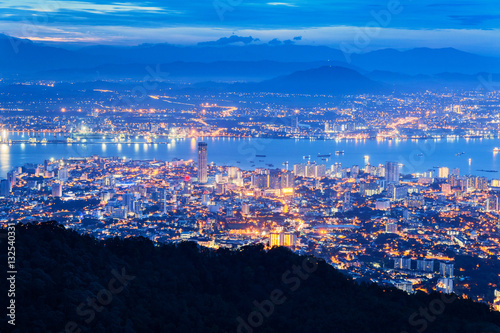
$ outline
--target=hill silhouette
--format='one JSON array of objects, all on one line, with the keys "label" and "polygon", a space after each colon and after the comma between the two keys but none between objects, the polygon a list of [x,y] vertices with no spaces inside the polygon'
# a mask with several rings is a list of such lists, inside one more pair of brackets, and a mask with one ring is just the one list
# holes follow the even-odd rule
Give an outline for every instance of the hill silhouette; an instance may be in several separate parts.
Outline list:
[{"label": "hill silhouette", "polygon": [[[284,248],[276,248],[266,251],[260,246],[245,247],[239,250],[210,250],[189,242],[177,244],[156,244],[146,238],[111,239],[100,241],[67,229],[53,222],[48,223],[17,225],[16,249],[18,270],[16,286],[17,317],[14,332],[277,332],[419,332],[498,332],[500,328],[500,313],[491,312],[486,305],[450,296],[420,293],[409,295],[396,289],[355,283],[323,261],[297,255]],[[6,290],[6,280],[2,279],[2,290]],[[2,318],[2,328],[6,327],[6,319]]]},{"label": "hill silhouette", "polygon": [[289,75],[279,77],[256,84],[261,91],[269,91],[285,93],[305,93],[314,94],[318,93],[331,94],[346,94],[381,91],[384,88],[382,84],[371,80],[358,72],[348,68],[336,66],[323,66],[323,67],[300,71],[295,72]]}]

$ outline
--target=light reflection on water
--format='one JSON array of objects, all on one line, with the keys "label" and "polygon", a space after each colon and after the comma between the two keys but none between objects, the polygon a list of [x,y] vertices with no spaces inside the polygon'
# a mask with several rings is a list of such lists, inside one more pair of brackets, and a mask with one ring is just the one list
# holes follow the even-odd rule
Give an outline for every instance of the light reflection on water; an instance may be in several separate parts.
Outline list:
[{"label": "light reflection on water", "polygon": [[[461,169],[461,174],[474,174],[486,176],[490,178],[500,178],[500,173],[482,172],[476,170],[498,170],[497,154],[493,154],[493,148],[500,147],[500,139],[406,140],[352,140],[348,141],[322,140],[276,139],[202,138],[197,139],[169,139],[168,144],[148,143],[139,140],[129,143],[102,143],[94,144],[90,142],[83,144],[16,144],[12,145],[0,144],[0,177],[5,177],[7,172],[16,166],[20,166],[26,163],[42,163],[46,159],[90,156],[94,155],[109,156],[126,156],[130,159],[146,159],[169,160],[176,158],[197,160],[197,141],[204,141],[208,143],[208,161],[221,165],[229,164],[248,169],[267,166],[272,163],[276,167],[281,167],[283,162],[288,161],[290,166],[297,163],[308,163],[302,157],[310,155],[313,162],[331,165],[339,161],[345,168],[354,165],[364,166],[365,155],[369,155],[369,161],[373,166],[388,161],[397,161],[403,164],[408,172],[422,172],[437,166],[446,166]],[[9,133],[9,139],[22,139],[22,133]],[[327,161],[316,155],[332,153]],[[24,133],[24,139],[33,136],[33,133]],[[344,155],[335,155],[335,151],[345,151]],[[56,135],[57,139],[66,139],[61,135]],[[460,152],[465,152],[464,155],[456,156]],[[266,155],[266,157],[258,157],[254,155]],[[167,138],[158,141],[166,142]],[[53,135],[47,135],[51,140]]]}]

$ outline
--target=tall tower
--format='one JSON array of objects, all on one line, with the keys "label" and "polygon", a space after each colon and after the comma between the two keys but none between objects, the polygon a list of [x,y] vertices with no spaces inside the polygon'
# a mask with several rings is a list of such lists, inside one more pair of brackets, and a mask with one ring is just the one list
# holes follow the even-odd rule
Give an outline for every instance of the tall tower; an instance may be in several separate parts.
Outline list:
[{"label": "tall tower", "polygon": [[207,181],[207,173],[208,169],[207,160],[207,143],[205,142],[199,142],[198,145],[198,181],[201,183],[206,183]]},{"label": "tall tower", "polygon": [[387,182],[392,182],[399,183],[400,172],[399,167],[399,163],[395,162],[387,162],[385,168],[385,178]]}]

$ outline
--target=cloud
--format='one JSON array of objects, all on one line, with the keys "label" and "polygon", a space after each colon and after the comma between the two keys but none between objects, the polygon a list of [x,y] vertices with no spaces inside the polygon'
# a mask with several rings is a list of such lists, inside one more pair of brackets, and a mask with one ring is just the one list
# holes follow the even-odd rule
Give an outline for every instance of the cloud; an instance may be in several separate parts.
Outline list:
[{"label": "cloud", "polygon": [[219,39],[215,41],[211,41],[203,42],[198,43],[199,46],[220,46],[238,43],[248,44],[252,42],[256,42],[260,40],[257,38],[254,39],[252,36],[244,37],[239,36],[235,35],[231,35],[233,36],[220,38]]},{"label": "cloud", "polygon": [[468,26],[474,25],[474,26],[482,24],[486,21],[493,20],[500,20],[500,14],[496,15],[450,15],[450,19],[451,18],[458,21],[462,24],[465,25],[470,25]]},{"label": "cloud", "polygon": [[268,44],[273,46],[280,45],[283,43],[277,38],[275,38],[271,40],[268,43]]},{"label": "cloud", "polygon": [[[91,2],[79,1],[58,1],[48,0],[44,1],[38,1],[34,2],[28,1],[19,2],[9,5],[8,1],[6,8],[13,9],[37,12],[53,13],[67,11],[102,14],[110,13],[131,12],[150,12],[161,13],[170,12],[166,8],[155,6],[143,6],[139,4],[125,2],[121,3],[100,4]],[[178,11],[173,11],[173,13],[181,13]],[[24,4],[19,5],[20,2]]]},{"label": "cloud", "polygon": [[[174,44],[191,45],[211,40],[207,45],[227,45],[253,43],[258,38],[276,45],[293,43],[336,46],[343,41],[350,43],[371,25],[383,16],[383,11],[387,11],[388,1],[374,6],[371,0],[356,0],[333,2],[329,0],[285,0],[257,1],[247,0],[239,1],[217,0],[225,5],[222,22],[213,0],[203,1],[169,0],[148,0],[144,2],[131,0],[0,0],[0,30],[10,35],[47,42],[84,41],[118,45],[165,42]],[[404,48],[421,46],[436,47],[455,47],[472,51],[478,48],[500,50],[498,39],[500,8],[495,0],[438,0],[401,1],[404,10],[400,14],[392,15],[387,26],[371,30],[375,34],[366,50],[385,47]]]},{"label": "cloud", "polygon": [[297,7],[296,5],[291,3],[277,2],[271,2],[267,3],[268,5],[275,6],[280,6],[293,7]]}]

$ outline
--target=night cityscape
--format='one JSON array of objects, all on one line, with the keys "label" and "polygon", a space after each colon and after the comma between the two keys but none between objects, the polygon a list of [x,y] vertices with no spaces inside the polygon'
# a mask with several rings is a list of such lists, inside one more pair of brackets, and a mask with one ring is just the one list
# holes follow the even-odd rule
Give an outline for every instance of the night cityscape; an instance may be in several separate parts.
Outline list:
[{"label": "night cityscape", "polygon": [[120,3],[109,1],[25,1],[0,3],[0,241],[3,272],[1,332],[235,332],[239,333],[276,332],[500,332],[500,52],[499,41],[500,6],[491,0],[449,3],[414,2],[237,1]]}]

